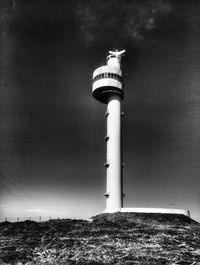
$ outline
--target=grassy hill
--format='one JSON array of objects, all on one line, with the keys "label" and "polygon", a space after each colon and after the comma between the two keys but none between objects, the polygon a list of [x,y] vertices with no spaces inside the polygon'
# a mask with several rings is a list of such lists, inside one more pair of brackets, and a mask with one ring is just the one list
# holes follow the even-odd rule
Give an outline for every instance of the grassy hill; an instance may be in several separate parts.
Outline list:
[{"label": "grassy hill", "polygon": [[116,213],[112,214],[103,214],[94,216],[92,222],[81,220],[73,220],[69,219],[53,220],[42,222],[27,221],[14,223],[4,222],[0,223],[0,264],[27,264],[27,265],[40,264],[78,265],[85,264],[116,264],[120,265],[143,264],[200,264],[200,224],[186,216],[169,214]]}]

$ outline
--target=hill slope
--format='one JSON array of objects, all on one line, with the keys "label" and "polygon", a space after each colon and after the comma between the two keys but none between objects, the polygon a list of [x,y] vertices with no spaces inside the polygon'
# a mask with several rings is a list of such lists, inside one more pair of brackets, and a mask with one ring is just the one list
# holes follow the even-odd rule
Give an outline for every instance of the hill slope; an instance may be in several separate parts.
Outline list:
[{"label": "hill slope", "polygon": [[115,213],[113,214],[102,214],[94,217],[92,222],[77,220],[64,219],[60,220],[51,220],[47,222],[38,222],[29,221],[14,223],[4,222],[0,224],[0,264],[15,264],[20,261],[23,264],[31,265],[34,264],[71,264],[69,265],[78,264],[124,264],[128,265],[135,264],[173,264],[182,261],[180,264],[197,264],[200,260],[200,225],[193,220],[183,215],[128,213]]}]

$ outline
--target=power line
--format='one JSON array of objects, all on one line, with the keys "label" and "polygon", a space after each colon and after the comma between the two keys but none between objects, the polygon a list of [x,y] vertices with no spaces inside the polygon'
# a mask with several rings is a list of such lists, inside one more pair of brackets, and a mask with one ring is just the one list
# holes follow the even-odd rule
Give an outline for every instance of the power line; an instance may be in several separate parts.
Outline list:
[{"label": "power line", "polygon": [[[3,175],[3,179],[6,180],[12,185],[19,191],[25,195],[27,197],[33,201],[38,205],[43,208],[45,208],[39,201],[35,199],[29,194],[15,183],[16,182],[11,181],[8,177],[4,176]],[[5,189],[5,186],[4,187]]]},{"label": "power line", "polygon": [[23,205],[25,204],[21,203],[21,201],[17,199],[17,197],[4,185],[2,184],[4,183],[0,183],[0,185],[3,189],[4,190],[10,195],[12,195],[10,196],[14,198],[14,200],[15,200],[26,210],[28,209]]}]

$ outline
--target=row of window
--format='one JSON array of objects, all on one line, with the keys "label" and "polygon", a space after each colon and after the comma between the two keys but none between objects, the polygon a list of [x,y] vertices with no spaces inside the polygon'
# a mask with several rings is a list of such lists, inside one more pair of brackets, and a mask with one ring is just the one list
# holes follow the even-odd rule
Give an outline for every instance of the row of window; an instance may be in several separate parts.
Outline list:
[{"label": "row of window", "polygon": [[94,82],[100,79],[105,78],[112,78],[118,80],[120,82],[122,82],[122,77],[116,74],[112,73],[105,73],[98,75],[93,79],[93,83]]}]

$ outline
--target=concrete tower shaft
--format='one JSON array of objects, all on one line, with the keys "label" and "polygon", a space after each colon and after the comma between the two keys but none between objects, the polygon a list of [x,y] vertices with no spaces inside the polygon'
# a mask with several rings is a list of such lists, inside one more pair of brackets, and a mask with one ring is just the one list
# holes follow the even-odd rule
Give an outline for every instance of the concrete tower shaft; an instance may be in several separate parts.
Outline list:
[{"label": "concrete tower shaft", "polygon": [[123,88],[123,82],[120,62],[122,54],[126,51],[109,51],[109,54],[107,58],[107,64],[96,69],[93,73],[93,83],[92,92],[94,97],[101,102],[107,104],[106,119],[107,117],[107,134],[105,138],[107,145],[107,155],[105,165],[107,172],[107,184],[105,196],[106,198],[106,212],[111,212],[120,211],[123,206],[122,176],[121,145],[121,101],[124,97]]},{"label": "concrete tower shaft", "polygon": [[106,199],[107,197],[106,206],[106,211],[110,212],[111,211],[120,211],[121,207],[123,207],[122,186],[122,170],[121,165],[122,167],[121,156],[121,99],[119,95],[114,93],[110,95],[108,100],[107,111],[107,133],[106,137],[107,141],[107,184]]}]

